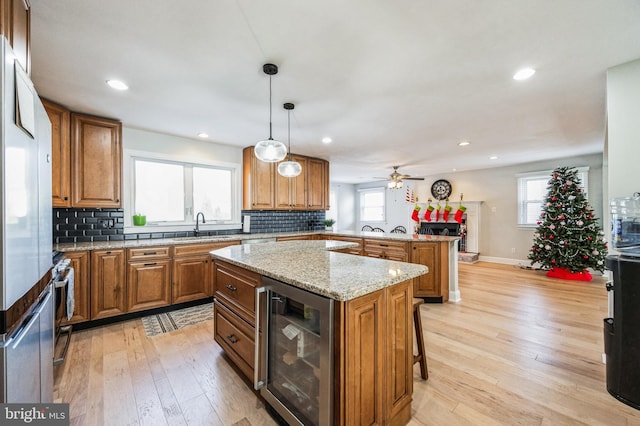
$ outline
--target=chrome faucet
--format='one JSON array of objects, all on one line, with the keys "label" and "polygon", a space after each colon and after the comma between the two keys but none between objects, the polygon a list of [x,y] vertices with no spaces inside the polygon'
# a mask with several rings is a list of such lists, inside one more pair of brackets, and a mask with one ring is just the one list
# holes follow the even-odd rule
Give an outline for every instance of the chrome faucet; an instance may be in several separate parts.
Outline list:
[{"label": "chrome faucet", "polygon": [[201,215],[202,217],[202,222],[203,224],[206,223],[204,215],[204,213],[200,212],[198,212],[196,216],[196,225],[194,229],[194,236],[198,236],[200,231],[199,230],[199,219]]}]

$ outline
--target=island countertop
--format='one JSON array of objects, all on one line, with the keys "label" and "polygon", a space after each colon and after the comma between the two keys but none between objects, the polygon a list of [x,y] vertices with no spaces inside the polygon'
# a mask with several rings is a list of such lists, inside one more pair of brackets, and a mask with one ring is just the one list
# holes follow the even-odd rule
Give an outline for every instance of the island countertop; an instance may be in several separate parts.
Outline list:
[{"label": "island countertop", "polygon": [[423,265],[377,259],[340,253],[330,251],[350,247],[352,243],[328,240],[322,241],[302,241],[293,241],[237,245],[212,251],[211,255],[216,259],[220,259],[260,274],[335,300],[342,301],[350,300],[416,277],[428,273],[428,268]]}]

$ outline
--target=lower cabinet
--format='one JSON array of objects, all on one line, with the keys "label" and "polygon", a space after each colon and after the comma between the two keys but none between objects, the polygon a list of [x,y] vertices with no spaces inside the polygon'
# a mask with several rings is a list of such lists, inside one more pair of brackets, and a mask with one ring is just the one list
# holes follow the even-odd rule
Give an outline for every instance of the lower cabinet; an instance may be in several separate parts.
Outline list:
[{"label": "lower cabinet", "polygon": [[364,251],[364,255],[371,257],[404,262],[408,262],[408,243],[404,242],[370,239],[363,239]]},{"label": "lower cabinet", "polygon": [[125,298],[126,284],[126,276],[125,272],[126,262],[124,249],[115,249],[111,250],[96,250],[91,252],[91,283],[90,287],[91,309],[91,320],[109,317],[122,314],[126,312]]},{"label": "lower cabinet", "polygon": [[70,265],[74,270],[74,312],[72,318],[68,320],[65,315],[62,325],[78,323],[90,320],[90,304],[89,293],[90,295],[89,282],[90,252],[86,251],[80,252],[70,252],[65,254],[65,257],[71,261]]},{"label": "lower cabinet", "polygon": [[255,340],[255,328],[230,310],[217,300],[214,301],[214,340],[219,344],[247,378],[253,381]]},{"label": "lower cabinet", "polygon": [[443,302],[449,300],[448,275],[448,246],[446,242],[436,242],[432,243],[426,242],[413,243],[411,249],[411,262],[426,265],[429,269],[429,273],[414,279],[414,297],[442,297]]},{"label": "lower cabinet", "polygon": [[143,262],[129,262],[127,272],[127,312],[137,311],[166,306],[171,303],[170,290],[170,276],[171,272],[169,259]]}]

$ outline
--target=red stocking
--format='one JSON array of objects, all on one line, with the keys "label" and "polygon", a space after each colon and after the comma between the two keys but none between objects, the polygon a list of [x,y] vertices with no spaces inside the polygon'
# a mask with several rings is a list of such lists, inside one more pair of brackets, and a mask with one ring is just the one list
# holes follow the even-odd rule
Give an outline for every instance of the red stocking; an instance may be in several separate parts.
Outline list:
[{"label": "red stocking", "polygon": [[444,210],[443,214],[443,218],[444,222],[447,222],[448,220],[451,209],[451,207],[447,205]]},{"label": "red stocking", "polygon": [[412,220],[418,222],[420,221],[418,212],[419,214],[420,207],[416,205],[414,208],[414,209],[411,216]]},{"label": "red stocking", "polygon": [[428,206],[426,210],[424,215],[424,219],[429,222],[431,222],[431,215],[434,209],[432,206]]},{"label": "red stocking", "polygon": [[440,209],[438,208],[436,208],[435,213],[436,211],[435,216],[435,221],[437,222],[439,219],[440,213]]},{"label": "red stocking", "polygon": [[461,224],[463,215],[466,210],[466,207],[462,206],[459,206],[457,211],[455,213],[454,218],[457,223]]}]

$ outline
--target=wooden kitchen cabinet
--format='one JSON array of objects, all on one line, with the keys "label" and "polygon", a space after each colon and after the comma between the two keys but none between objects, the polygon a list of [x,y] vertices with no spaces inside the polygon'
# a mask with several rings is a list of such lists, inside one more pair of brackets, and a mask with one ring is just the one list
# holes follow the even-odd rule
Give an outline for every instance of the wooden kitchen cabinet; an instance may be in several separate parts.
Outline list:
[{"label": "wooden kitchen cabinet", "polygon": [[91,311],[91,319],[93,320],[122,314],[126,312],[125,298],[126,288],[126,275],[125,271],[126,261],[124,249],[114,249],[110,250],[96,250],[91,252],[91,259],[90,272],[91,276],[90,287]]},{"label": "wooden kitchen cabinet", "polygon": [[223,242],[200,244],[179,245],[174,247],[173,273],[172,296],[171,301],[175,304],[210,297],[214,292],[215,273],[213,262],[209,253],[210,251],[229,246],[240,244],[236,241],[234,242]]},{"label": "wooden kitchen cabinet", "polygon": [[275,208],[275,170],[275,163],[264,162],[257,159],[254,153],[254,147],[248,147],[243,150],[243,210],[270,210]]},{"label": "wooden kitchen cabinet", "polygon": [[81,251],[79,252],[71,252],[65,253],[65,257],[71,261],[70,265],[74,270],[74,313],[70,320],[65,316],[61,325],[73,324],[90,320],[90,301],[89,297],[90,293],[89,284],[90,251]]},{"label": "wooden kitchen cabinet", "polygon": [[329,210],[329,171],[328,162],[324,160],[313,158],[308,158],[307,164],[307,210]]},{"label": "wooden kitchen cabinet", "polygon": [[71,113],[71,140],[72,206],[81,208],[85,207],[96,208],[121,208],[121,166],[122,162],[121,123],[118,121],[76,113]]},{"label": "wooden kitchen cabinet", "polygon": [[408,252],[408,243],[399,241],[368,239],[363,239],[364,251],[364,255],[370,257],[404,262],[408,262],[409,257]]},{"label": "wooden kitchen cabinet", "polygon": [[268,163],[258,160],[255,156],[253,147],[248,147],[243,150],[243,209],[248,210],[325,210],[329,208],[329,163],[321,159],[292,154],[292,158],[301,163],[303,172],[296,178],[284,178],[277,173],[277,163]]},{"label": "wooden kitchen cabinet", "polygon": [[446,242],[436,242],[432,243],[426,242],[419,243],[413,243],[411,249],[411,258],[410,262],[426,265],[429,269],[429,273],[414,279],[414,297],[442,297],[443,301],[448,301],[449,296],[448,279],[448,247]]},{"label": "wooden kitchen cabinet", "polygon": [[71,170],[70,161],[71,147],[70,118],[71,114],[69,110],[60,105],[42,98],[42,102],[44,106],[52,125],[52,162],[52,206],[55,208],[67,208],[71,207]]},{"label": "wooden kitchen cabinet", "polygon": [[131,312],[166,306],[171,303],[171,268],[170,247],[144,247],[146,248],[128,249],[128,255],[127,272],[126,311]]},{"label": "wooden kitchen cabinet", "polygon": [[[275,177],[276,184],[275,187],[275,208],[280,209],[291,210],[295,209],[302,210],[306,210],[307,204],[307,174],[305,171],[307,167],[307,157],[291,154],[291,160],[300,163],[302,167],[302,172],[297,177],[285,177],[280,175],[276,168]],[[288,156],[285,160],[288,160]]]},{"label": "wooden kitchen cabinet", "polygon": [[356,247],[351,247],[338,250],[334,251],[350,254],[357,255],[363,255],[363,239],[361,238],[341,236],[338,235],[328,234],[323,235],[323,239],[328,240],[332,240],[350,242],[356,243],[359,245]]},{"label": "wooden kitchen cabinet", "polygon": [[19,63],[29,76],[31,72],[31,9],[29,0],[0,0],[0,34],[5,36],[9,42]]}]

